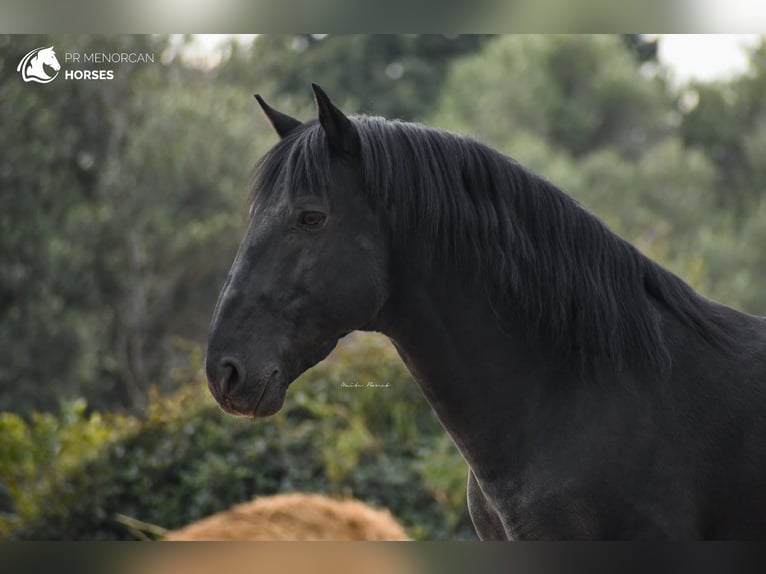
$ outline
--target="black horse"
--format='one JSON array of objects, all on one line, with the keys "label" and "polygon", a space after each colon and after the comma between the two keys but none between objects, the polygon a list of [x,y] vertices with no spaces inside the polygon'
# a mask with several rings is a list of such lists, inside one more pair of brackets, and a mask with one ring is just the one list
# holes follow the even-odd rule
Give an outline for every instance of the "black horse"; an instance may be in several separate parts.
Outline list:
[{"label": "black horse", "polygon": [[260,161],[254,179],[250,223],[214,311],[206,361],[209,388],[225,412],[252,417],[269,416],[281,409],[289,383],[329,354],[341,337],[354,330],[378,331],[390,337],[439,419],[470,466],[467,505],[481,539],[766,538],[766,321],[708,300],[618,236],[558,188],[502,154],[471,139],[414,124],[363,116],[346,117],[315,84],[319,120],[303,123],[277,111],[255,96],[281,139]]}]

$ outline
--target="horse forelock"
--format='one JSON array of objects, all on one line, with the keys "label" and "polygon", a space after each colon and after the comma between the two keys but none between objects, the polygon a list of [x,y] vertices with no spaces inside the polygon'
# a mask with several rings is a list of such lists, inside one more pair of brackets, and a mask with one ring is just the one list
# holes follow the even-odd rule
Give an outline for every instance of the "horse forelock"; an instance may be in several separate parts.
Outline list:
[{"label": "horse forelock", "polygon": [[248,208],[251,214],[257,205],[273,202],[286,195],[291,196],[299,192],[310,192],[317,195],[322,195],[327,193],[333,182],[329,151],[318,123],[314,121],[304,124],[283,138],[259,160],[251,176],[251,181]]}]

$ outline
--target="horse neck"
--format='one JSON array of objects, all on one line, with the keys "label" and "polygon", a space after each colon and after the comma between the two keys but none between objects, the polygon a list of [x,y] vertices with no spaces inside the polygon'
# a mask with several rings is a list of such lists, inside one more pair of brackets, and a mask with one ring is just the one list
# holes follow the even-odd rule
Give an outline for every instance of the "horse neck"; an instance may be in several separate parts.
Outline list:
[{"label": "horse neck", "polygon": [[499,319],[490,301],[480,291],[462,286],[458,276],[429,273],[424,278],[407,274],[394,278],[391,298],[382,312],[379,330],[390,337],[433,410],[478,477],[483,469],[490,474],[497,447],[518,450],[518,445],[499,445],[497,440],[513,442],[523,435],[523,426],[529,417],[550,367],[527,342],[521,325],[509,326]]}]

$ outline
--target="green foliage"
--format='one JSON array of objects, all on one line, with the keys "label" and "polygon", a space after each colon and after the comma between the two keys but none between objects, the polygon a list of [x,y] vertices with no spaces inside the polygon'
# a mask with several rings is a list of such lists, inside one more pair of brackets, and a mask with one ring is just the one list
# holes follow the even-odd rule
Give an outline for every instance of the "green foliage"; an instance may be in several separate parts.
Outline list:
[{"label": "green foliage", "polygon": [[[33,471],[46,471],[45,488],[28,495],[34,506],[7,524],[18,525],[11,537],[19,539],[131,539],[131,533],[114,518],[117,513],[168,528],[178,527],[255,496],[290,491],[320,492],[340,496],[354,496],[372,505],[389,507],[415,537],[424,538],[473,537],[464,501],[466,468],[461,456],[440,428],[416,386],[388,344],[373,336],[355,336],[344,342],[326,362],[307,372],[291,387],[284,411],[266,420],[238,419],[221,413],[203,384],[189,386],[168,399],[156,398],[143,425],[125,421],[117,434],[80,415],[73,417],[71,435],[86,439],[73,455],[81,457],[81,465],[55,456],[44,470],[38,459],[23,480],[14,482],[22,488],[33,481]],[[48,428],[63,428],[55,417],[49,415],[24,428],[33,435],[10,443],[34,453],[50,434]],[[11,417],[7,436],[19,435],[20,419]],[[14,500],[28,500],[14,488]],[[369,387],[368,382],[390,386]],[[357,381],[362,387],[345,386]]]},{"label": "green foliage", "polygon": [[678,132],[689,146],[704,153],[716,167],[716,210],[711,218],[719,220],[718,230],[707,234],[700,253],[707,263],[711,286],[711,295],[760,315],[766,314],[766,291],[763,283],[766,260],[763,239],[766,234],[766,221],[763,216],[763,206],[766,199],[766,43],[762,42],[750,53],[750,72],[730,80],[704,84],[695,83],[685,87],[684,94],[689,103]]},{"label": "green foliage", "polygon": [[167,389],[167,366],[186,361],[178,345],[190,340],[200,340],[206,333],[217,291],[225,276],[246,222],[245,200],[250,168],[271,138],[254,138],[252,101],[233,89],[199,82],[191,92],[189,83],[139,99],[124,114],[138,118],[120,152],[105,163],[99,183],[100,201],[83,208],[99,222],[102,250],[100,279],[108,281],[110,286],[99,291],[110,293],[111,324],[100,366],[119,381],[133,410],[143,412],[146,408],[148,385],[152,383]]},{"label": "green foliage", "polygon": [[450,527],[457,527],[461,521],[465,521],[466,497],[466,484],[467,478],[466,465],[462,457],[456,456],[454,444],[445,433],[435,439],[434,443],[423,450],[415,462],[415,467],[422,478],[425,487],[432,494],[443,510],[444,519]]},{"label": "green foliage", "polygon": [[[60,477],[95,459],[104,447],[135,426],[134,422],[114,415],[94,413],[87,414],[85,400],[79,399],[65,404],[59,417],[46,413],[33,413],[30,422],[13,413],[0,413],[0,484],[13,503],[13,511],[0,516],[0,535],[7,536],[13,529],[43,512],[45,501],[57,487]],[[68,500],[59,500],[58,504],[67,504]]]},{"label": "green foliage", "polygon": [[689,104],[680,127],[680,133],[688,144],[704,151],[716,164],[720,173],[718,193],[722,204],[742,210],[750,209],[752,198],[762,197],[765,189],[763,175],[764,156],[758,142],[763,140],[766,129],[766,103],[764,99],[766,92],[766,44],[762,43],[750,53],[750,73],[725,81],[705,83],[693,83],[685,87],[684,92]]},{"label": "green foliage", "polygon": [[619,37],[609,36],[584,37],[578,36],[524,36],[503,36],[489,44],[481,54],[464,58],[455,64],[444,87],[440,104],[430,123],[475,136],[484,141],[518,153],[522,145],[510,145],[531,137],[540,138],[574,156],[579,156],[596,149],[609,147],[624,155],[635,156],[668,130],[668,113],[672,102],[659,75],[642,77],[642,68]]},{"label": "green foliage", "polygon": [[250,58],[232,57],[219,73],[224,78],[236,77],[240,83],[244,77],[252,82],[247,87],[259,91],[268,101],[280,100],[289,112],[312,108],[311,81],[320,84],[345,111],[371,113],[388,117],[412,120],[425,116],[437,100],[451,60],[458,56],[477,51],[491,36],[461,35],[453,36],[416,34],[410,35],[261,35],[254,41]]}]

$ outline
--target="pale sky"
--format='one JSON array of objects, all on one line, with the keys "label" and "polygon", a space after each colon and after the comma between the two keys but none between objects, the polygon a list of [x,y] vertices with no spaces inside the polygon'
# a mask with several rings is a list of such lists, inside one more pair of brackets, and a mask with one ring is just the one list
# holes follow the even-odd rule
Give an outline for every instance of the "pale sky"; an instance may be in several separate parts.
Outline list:
[{"label": "pale sky", "polygon": [[[671,68],[676,83],[683,83],[691,79],[708,80],[719,78],[727,78],[744,72],[747,68],[746,47],[758,44],[760,36],[753,34],[690,34],[686,35],[660,34],[659,60]],[[215,48],[232,35],[209,34],[207,35],[196,35],[196,45],[195,54],[202,57],[215,53]],[[251,41],[256,35],[235,35],[243,42]],[[766,0],[757,0],[762,3]]]},{"label": "pale sky", "polygon": [[747,68],[747,56],[746,47],[759,44],[760,36],[753,34],[731,35],[710,34],[668,35],[661,35],[658,58],[670,67],[676,80],[681,83],[690,79],[706,80],[727,78],[745,72]]}]

